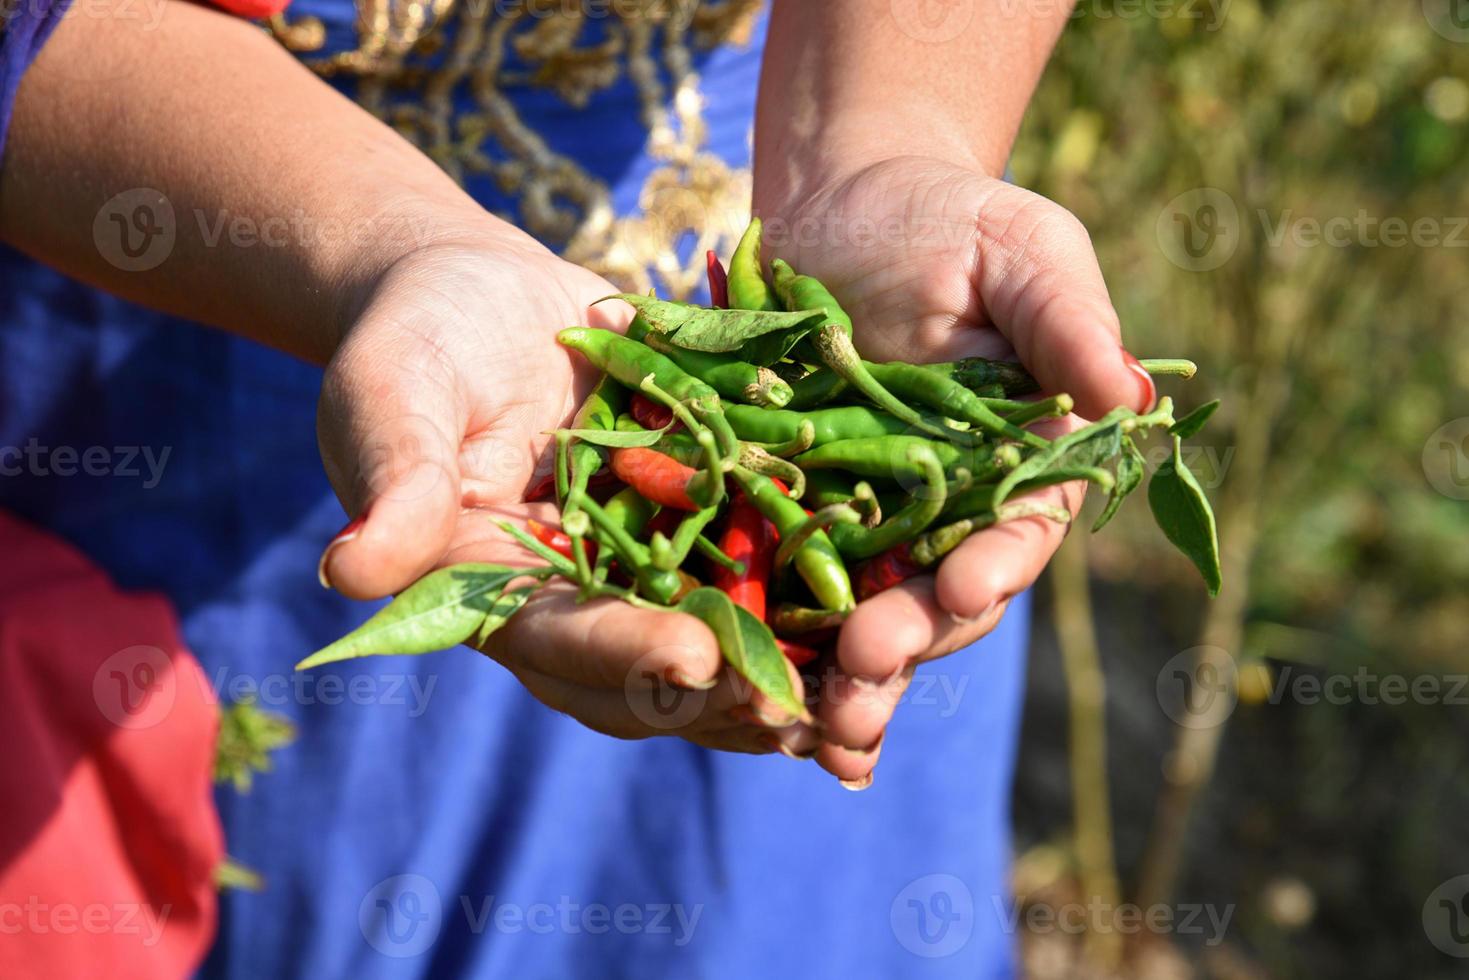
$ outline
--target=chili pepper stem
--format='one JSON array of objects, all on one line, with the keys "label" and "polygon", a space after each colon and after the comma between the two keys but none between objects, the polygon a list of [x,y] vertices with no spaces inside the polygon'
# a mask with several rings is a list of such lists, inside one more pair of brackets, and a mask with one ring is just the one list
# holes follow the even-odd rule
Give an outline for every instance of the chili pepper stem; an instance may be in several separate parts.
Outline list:
[{"label": "chili pepper stem", "polygon": [[1176,376],[1186,380],[1192,379],[1196,375],[1198,368],[1194,362],[1184,359],[1144,359],[1139,362],[1145,371],[1151,375],[1158,376]]},{"label": "chili pepper stem", "polygon": [[979,442],[978,436],[930,420],[895,396],[873,378],[854,347],[850,335],[840,324],[833,323],[822,327],[815,335],[814,344],[825,365],[845,380],[862,395],[880,408],[902,421],[931,435],[953,440],[964,445],[973,446]]},{"label": "chili pepper stem", "polygon": [[496,525],[528,550],[549,563],[560,574],[569,578],[574,578],[576,574],[576,567],[572,560],[546,546],[526,532],[507,521],[496,521]]},{"label": "chili pepper stem", "polygon": [[744,562],[735,560],[728,555],[706,536],[701,534],[694,539],[694,548],[711,561],[737,575],[744,576],[748,570]]},{"label": "chili pepper stem", "polygon": [[1029,403],[1020,403],[1024,406],[1005,415],[1007,421],[1018,426],[1049,418],[1061,418],[1069,414],[1074,408],[1074,399],[1068,394],[1063,393],[1052,397]]},{"label": "chili pepper stem", "polygon": [[794,557],[797,551],[818,531],[823,531],[837,524],[855,524],[861,521],[861,515],[849,504],[841,503],[822,508],[811,515],[791,534],[782,539],[774,560],[774,568],[778,570],[784,568]]},{"label": "chili pepper stem", "polygon": [[807,482],[804,471],[792,462],[779,458],[752,444],[742,444],[739,465],[759,474],[784,480],[789,486],[788,496],[792,499],[799,499],[804,496]]},{"label": "chili pepper stem", "polygon": [[1152,412],[1145,414],[1123,419],[1120,424],[1121,431],[1126,434],[1142,429],[1155,428],[1166,428],[1172,426],[1175,421],[1173,414],[1174,405],[1170,396],[1163,396]]}]

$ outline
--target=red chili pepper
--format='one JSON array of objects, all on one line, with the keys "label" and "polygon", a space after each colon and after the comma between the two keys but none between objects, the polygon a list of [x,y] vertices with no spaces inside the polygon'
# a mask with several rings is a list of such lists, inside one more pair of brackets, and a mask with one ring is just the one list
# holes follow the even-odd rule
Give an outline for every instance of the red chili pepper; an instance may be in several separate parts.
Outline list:
[{"label": "red chili pepper", "polygon": [[726,271],[714,250],[709,250],[706,256],[711,297],[711,305],[716,308],[729,309],[729,301],[728,278]]},{"label": "red chili pepper", "polygon": [[690,481],[699,476],[700,472],[652,449],[635,447],[615,449],[611,455],[611,467],[616,476],[648,500],[661,506],[697,513],[701,508],[692,501],[687,491]]},{"label": "red chili pepper", "polygon": [[776,643],[789,661],[795,666],[799,668],[817,659],[820,655],[820,651],[814,648],[783,639],[777,638]]},{"label": "red chili pepper", "polygon": [[555,478],[554,473],[540,478],[531,484],[525,495],[525,500],[529,502],[535,502],[551,498],[555,491]]},{"label": "red chili pepper", "polygon": [[713,584],[730,596],[736,604],[746,609],[763,622],[766,616],[768,587],[778,540],[774,526],[741,494],[732,503],[727,524],[718,546],[729,557],[745,564],[745,573],[738,575],[723,566],[714,568]]},{"label": "red chili pepper", "polygon": [[912,560],[909,544],[904,543],[864,563],[858,571],[856,586],[858,599],[864,600],[894,587],[906,580],[924,572],[925,568]]},{"label": "red chili pepper", "polygon": [[527,520],[527,526],[531,535],[547,547],[569,559],[574,557],[571,540],[562,530],[550,527],[534,520]]},{"label": "red chili pepper", "polygon": [[651,430],[662,430],[674,421],[673,411],[666,406],[653,401],[639,391],[633,394],[630,405],[632,417],[644,428]]}]

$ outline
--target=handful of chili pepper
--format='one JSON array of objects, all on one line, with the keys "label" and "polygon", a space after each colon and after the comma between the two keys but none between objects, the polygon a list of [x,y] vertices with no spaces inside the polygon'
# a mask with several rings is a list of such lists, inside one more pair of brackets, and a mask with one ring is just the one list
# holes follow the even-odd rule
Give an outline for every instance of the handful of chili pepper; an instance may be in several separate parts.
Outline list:
[{"label": "handful of chili pepper", "polygon": [[[562,513],[561,528],[501,526],[543,564],[530,569],[480,565],[443,569],[424,578],[362,628],[303,662],[304,667],[371,653],[426,652],[466,642],[480,643],[553,576],[574,581],[584,599],[611,595],[635,604],[687,612],[710,624],[729,663],[768,697],[804,716],[784,664],[815,660],[858,602],[931,569],[973,533],[1008,521],[1037,518],[1067,523],[1071,513],[1026,495],[1055,484],[1083,479],[1108,495],[1094,531],[1105,525],[1146,474],[1138,436],[1166,428],[1173,453],[1152,475],[1148,495],[1157,524],[1199,569],[1213,595],[1220,585],[1217,533],[1207,499],[1182,459],[1181,442],[1201,430],[1217,401],[1175,420],[1169,397],[1145,415],[1123,408],[1052,441],[1027,427],[1069,413],[1072,401],[1063,393],[1026,401],[1039,387],[1020,365],[976,358],[941,365],[875,364],[862,360],[852,345],[852,321],[824,285],[778,261],[769,280],[760,256],[761,226],[756,219],[740,242],[727,273],[712,251],[708,258],[713,308],[621,295],[638,313],[628,334],[574,327],[561,331],[558,341],[604,373],[570,428],[556,432],[555,490]],[[405,640],[387,626],[422,615],[427,604],[444,626]],[[1150,373],[1191,377],[1195,369],[1188,361],[1143,361]]]}]

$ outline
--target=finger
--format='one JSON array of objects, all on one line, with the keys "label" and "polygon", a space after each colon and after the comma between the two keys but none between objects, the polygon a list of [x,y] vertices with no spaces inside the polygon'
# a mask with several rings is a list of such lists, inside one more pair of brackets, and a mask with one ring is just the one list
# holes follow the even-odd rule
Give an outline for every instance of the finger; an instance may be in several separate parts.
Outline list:
[{"label": "finger", "polygon": [[[1009,522],[974,533],[942,562],[933,581],[938,608],[961,620],[983,617],[993,607],[1031,587],[1064,539],[1069,526],[1038,516]],[[1073,516],[1079,512],[1085,493],[1085,483],[1073,482],[1029,494],[1024,499],[1041,501],[1065,507]]]},{"label": "finger", "polygon": [[[352,598],[373,599],[400,591],[433,567],[450,542],[459,514],[459,469],[457,455],[465,421],[456,414],[454,367],[440,362],[435,347],[413,337],[409,330],[396,348],[377,340],[344,344],[328,368],[318,409],[319,441],[328,476],[353,520],[327,546],[318,568],[322,582]],[[390,332],[375,331],[380,339]]]},{"label": "finger", "polygon": [[660,692],[633,692],[627,697],[621,693],[575,684],[561,678],[522,668],[507,668],[530,693],[545,705],[604,735],[625,740],[638,740],[661,736],[680,737],[711,748],[760,754],[776,751],[761,738],[768,733],[763,729],[730,721],[726,715],[710,706],[704,692],[687,692],[666,687]]},{"label": "finger", "polygon": [[823,688],[823,697],[818,709],[818,715],[823,725],[823,738],[828,748],[839,748],[844,751],[836,755],[818,752],[818,762],[841,778],[853,778],[850,766],[837,773],[828,763],[834,758],[847,760],[854,755],[863,758],[874,754],[895,711],[911,682],[916,664],[911,660],[899,673],[881,683],[845,677],[833,677]]},{"label": "finger", "polygon": [[557,582],[539,591],[491,640],[486,652],[508,666],[553,676],[574,684],[618,692],[634,687],[648,688],[665,682],[683,690],[709,689],[718,678],[723,662],[713,633],[699,619],[680,613],[648,610],[614,599],[600,599],[578,605],[575,587]]},{"label": "finger", "polygon": [[876,766],[881,753],[882,738],[865,749],[854,750],[831,744],[825,744],[816,751],[815,760],[819,766],[836,777],[844,787],[855,792],[866,790],[873,785]]},{"label": "finger", "polygon": [[[993,609],[976,619],[961,621],[942,608],[935,597],[935,578],[929,574],[908,580],[859,604],[842,628],[838,642],[838,663],[846,676],[868,683],[879,683],[894,677],[912,661],[929,659],[967,646],[987,633],[998,619]],[[832,718],[822,715],[822,720],[830,726]],[[861,742],[847,742],[854,747],[860,747]]]},{"label": "finger", "polygon": [[1048,392],[1067,392],[1075,398],[1079,415],[1093,419],[1120,405],[1142,412],[1151,408],[1157,395],[1151,378],[1121,345],[1120,326],[1086,228],[1074,215],[1049,200],[1019,188],[1007,186],[988,197],[978,217],[979,253],[975,284],[990,319],[1012,344],[1019,356]]}]

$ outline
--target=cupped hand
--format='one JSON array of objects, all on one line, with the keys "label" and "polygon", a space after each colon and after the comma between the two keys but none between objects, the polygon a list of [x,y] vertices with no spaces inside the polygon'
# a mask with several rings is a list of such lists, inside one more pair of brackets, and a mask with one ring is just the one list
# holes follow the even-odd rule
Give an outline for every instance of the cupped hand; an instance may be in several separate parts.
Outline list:
[{"label": "cupped hand", "polygon": [[[533,563],[527,552],[495,526],[495,521],[558,523],[554,504],[526,502],[526,493],[549,473],[549,432],[566,425],[595,381],[595,373],[556,344],[556,331],[576,323],[620,329],[617,311],[589,304],[618,291],[598,276],[561,260],[528,239],[441,244],[409,253],[374,283],[326,371],[318,414],[319,443],[327,473],[352,520],[322,557],[322,581],[353,598],[372,599],[396,593],[433,568],[469,561],[521,566]],[[626,739],[673,733],[708,747],[756,754],[811,741],[810,733],[793,727],[777,737],[756,722],[774,710],[724,669],[713,633],[691,616],[640,609],[611,598],[577,604],[574,586],[558,580],[544,588],[492,638],[484,651],[508,669],[536,698],[598,731]]]},{"label": "cupped hand", "polygon": [[[869,360],[944,361],[967,356],[1018,357],[1048,392],[1073,395],[1080,418],[1096,418],[1120,404],[1144,412],[1156,397],[1148,375],[1121,345],[1119,324],[1087,233],[1075,216],[1046,199],[982,173],[933,159],[906,157],[884,161],[831,181],[791,206],[757,197],[757,207],[766,220],[766,249],[825,282],[855,321],[857,346]],[[1010,599],[1033,584],[1066,534],[1063,525],[1032,517],[975,534],[945,560],[934,575],[920,576],[860,604],[840,632],[836,673],[822,679],[819,712],[827,741],[816,757],[823,766],[857,789],[869,784],[888,722],[916,664],[962,649],[995,628]],[[1044,493],[1076,513],[1085,487],[1067,484]],[[1054,422],[1049,435],[1079,424],[1075,417]]]}]

